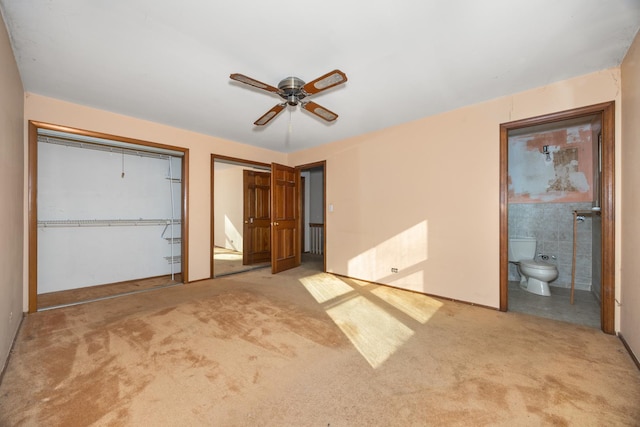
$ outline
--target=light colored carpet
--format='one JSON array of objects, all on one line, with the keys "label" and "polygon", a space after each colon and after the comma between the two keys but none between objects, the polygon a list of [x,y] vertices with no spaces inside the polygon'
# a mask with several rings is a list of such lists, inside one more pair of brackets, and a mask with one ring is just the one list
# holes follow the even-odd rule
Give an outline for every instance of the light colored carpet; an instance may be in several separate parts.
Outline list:
[{"label": "light colored carpet", "polygon": [[405,292],[321,273],[308,265],[275,276],[264,270],[29,315],[24,320],[0,389],[0,426],[406,426],[536,426],[543,425],[609,426],[640,425],[640,374],[618,339],[591,328],[514,313],[505,313]]},{"label": "light colored carpet", "polygon": [[214,277],[220,277],[228,275],[252,270],[254,269],[270,267],[271,263],[270,262],[260,263],[249,265],[243,265],[243,256],[242,252],[232,250],[219,247],[215,247],[214,250],[213,261]]}]

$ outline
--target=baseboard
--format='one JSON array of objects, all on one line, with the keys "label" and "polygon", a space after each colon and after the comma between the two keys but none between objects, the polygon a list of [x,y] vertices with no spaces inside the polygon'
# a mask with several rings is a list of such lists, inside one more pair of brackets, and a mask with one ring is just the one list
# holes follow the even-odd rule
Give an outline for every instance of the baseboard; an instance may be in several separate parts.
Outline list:
[{"label": "baseboard", "polygon": [[386,284],[357,278],[341,274],[335,273],[329,273],[335,276],[342,277],[348,279],[361,281],[373,284],[374,285],[387,287],[417,294],[439,299],[463,304],[471,306],[474,306],[492,310],[495,311],[499,310],[499,308],[480,304],[463,300],[460,300],[444,296],[408,289],[402,288],[395,286]]},{"label": "baseboard", "polygon": [[628,352],[631,358],[634,362],[639,371],[640,369],[640,361],[633,352],[631,348],[626,341],[621,333],[618,332],[618,336],[621,341]]}]

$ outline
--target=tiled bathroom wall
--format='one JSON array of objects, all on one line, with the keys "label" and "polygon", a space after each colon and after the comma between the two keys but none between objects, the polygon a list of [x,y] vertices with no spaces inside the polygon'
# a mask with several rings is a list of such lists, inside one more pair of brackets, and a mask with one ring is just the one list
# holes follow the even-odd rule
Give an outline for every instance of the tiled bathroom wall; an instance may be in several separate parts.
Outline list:
[{"label": "tiled bathroom wall", "polygon": [[[557,279],[550,283],[551,286],[570,287],[571,283],[573,244],[573,210],[590,210],[592,205],[589,201],[584,203],[510,203],[508,209],[508,220],[509,238],[522,237],[535,237],[537,241],[537,247],[536,254],[542,253],[549,256],[548,262],[556,264],[560,273]],[[577,239],[575,288],[592,291],[592,229],[593,221],[591,216],[585,216],[585,221],[577,223]],[[509,280],[520,280],[516,266],[509,263]]]}]

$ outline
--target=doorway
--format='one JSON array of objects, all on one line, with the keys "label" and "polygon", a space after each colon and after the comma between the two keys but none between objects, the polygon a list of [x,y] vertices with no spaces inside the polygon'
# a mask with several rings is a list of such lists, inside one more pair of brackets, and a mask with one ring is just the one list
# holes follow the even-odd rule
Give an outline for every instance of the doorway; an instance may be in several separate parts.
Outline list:
[{"label": "doorway", "polygon": [[302,182],[304,182],[302,194],[301,225],[303,238],[302,243],[302,258],[303,262],[315,262],[322,266],[322,272],[326,271],[326,223],[325,219],[326,207],[326,162],[322,161],[299,166],[296,168],[300,171]]},{"label": "doorway", "polygon": [[[614,236],[614,103],[610,102],[503,124],[500,127],[500,311],[507,311],[514,301],[510,296],[510,292],[518,292],[509,281],[514,272],[508,264],[509,238],[519,234],[527,233],[536,238],[538,246],[535,255],[556,264],[562,275],[557,279],[575,284],[575,250],[572,261],[567,255],[567,233],[555,228],[555,242],[548,240],[548,249],[555,245],[555,250],[545,250],[543,241],[548,230],[544,230],[545,221],[551,221],[557,227],[552,215],[559,215],[566,224],[566,219],[573,218],[572,211],[593,212],[593,221],[589,221],[593,234],[594,250],[589,252],[593,274],[589,276],[591,292],[597,293],[600,301],[600,328],[611,335],[614,331]],[[597,172],[593,174],[593,184],[584,187],[590,191],[587,205],[572,203],[538,203],[553,201],[557,202],[578,200],[560,199],[569,196],[575,188],[562,187],[567,184],[551,180],[542,182],[556,192],[549,191],[542,197],[532,196],[530,191],[525,193],[529,200],[518,200],[518,178],[510,176],[510,161],[516,163],[509,141],[521,137],[529,142],[529,147],[524,149],[528,155],[547,162],[552,169],[570,165],[575,166],[578,162],[570,157],[575,155],[576,148],[559,149],[552,144],[544,145],[544,138],[550,138],[554,131],[565,126],[583,126],[589,124],[588,136],[593,135],[593,157],[597,160],[586,168]],[[514,219],[518,217],[536,217],[534,222],[541,224],[541,230],[519,230]],[[568,261],[572,264],[573,270],[569,280],[566,271]],[[546,219],[539,214],[541,208],[549,211]],[[537,147],[533,135],[537,132],[541,147]],[[509,204],[515,201],[525,201],[523,204]],[[555,147],[556,151],[548,152],[550,147]],[[550,298],[534,295],[538,299]],[[556,159],[550,158],[555,153]]]},{"label": "doorway", "polygon": [[270,187],[271,165],[223,156],[213,155],[212,160],[212,199],[211,277],[219,277],[271,266],[270,222]]},{"label": "doorway", "polygon": [[[279,215],[289,216],[287,212],[295,214],[294,222],[285,218],[271,219],[278,227],[275,234],[288,242],[276,245],[276,258],[281,265],[278,269],[304,264],[314,264],[318,270],[326,271],[326,230],[324,221],[326,177],[324,161],[307,164],[293,168],[281,169],[280,165],[269,164],[214,154],[212,158],[211,210],[212,214],[211,239],[211,277],[219,277],[271,266],[273,271],[274,267],[273,260],[255,264],[242,262],[243,258],[247,258],[243,251],[247,226],[251,224],[251,217],[256,224],[258,216],[252,215],[253,210],[247,210],[245,200],[248,194],[254,195],[251,203],[261,200],[264,205],[266,175],[260,178],[260,185],[246,184],[244,177],[253,173],[243,171],[254,171],[256,175],[271,173],[274,166],[278,171],[268,191],[273,194],[274,189],[286,206],[277,206],[270,211],[280,210]],[[263,243],[258,245],[257,252],[261,252],[260,261],[266,250],[273,250],[271,243],[264,245],[266,235],[263,227],[253,234]],[[293,196],[287,188],[299,188],[299,195]],[[282,186],[282,178],[291,183],[295,187]],[[261,190],[254,193],[245,191],[247,186]],[[237,178],[229,178],[232,174]],[[224,169],[232,171],[225,173]],[[292,223],[290,229],[287,223]],[[237,242],[244,242],[240,246]]]}]

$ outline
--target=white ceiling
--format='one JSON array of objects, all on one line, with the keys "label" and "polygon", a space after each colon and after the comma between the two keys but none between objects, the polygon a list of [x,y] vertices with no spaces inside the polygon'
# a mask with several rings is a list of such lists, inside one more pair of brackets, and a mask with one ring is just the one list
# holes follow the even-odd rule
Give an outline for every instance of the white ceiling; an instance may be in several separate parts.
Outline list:
[{"label": "white ceiling", "polygon": [[[292,0],[180,0],[0,0],[1,10],[8,27],[25,90],[31,92],[278,151],[290,152],[366,133],[474,103],[619,65],[640,26],[640,0],[371,0],[326,0],[319,2]],[[296,76],[307,82],[338,67],[348,75],[348,83],[310,98],[340,116],[330,125],[298,107],[290,107],[265,127],[254,127],[253,122],[281,100],[277,96],[230,80],[230,73],[241,73],[273,86],[286,76]]]}]

